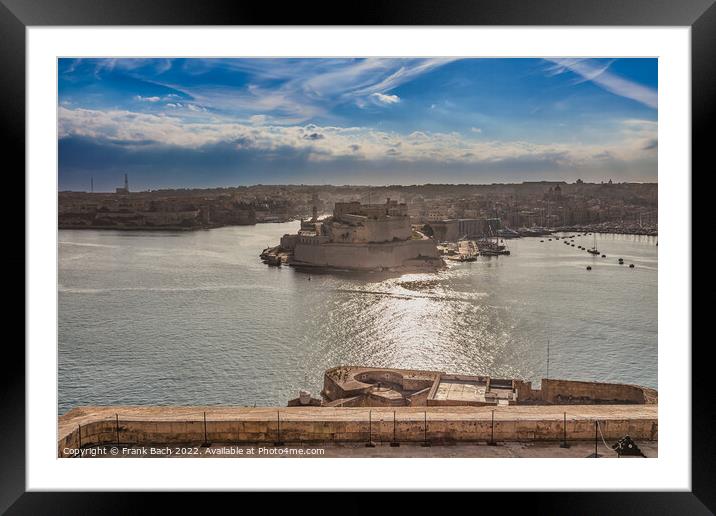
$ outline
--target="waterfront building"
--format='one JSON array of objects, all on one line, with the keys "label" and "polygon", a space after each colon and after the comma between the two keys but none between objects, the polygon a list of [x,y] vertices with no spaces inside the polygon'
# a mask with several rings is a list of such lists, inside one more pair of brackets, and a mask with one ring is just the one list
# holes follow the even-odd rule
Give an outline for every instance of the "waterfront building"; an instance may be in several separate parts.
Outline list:
[{"label": "waterfront building", "polygon": [[389,199],[383,204],[363,204],[357,201],[335,203],[333,215],[320,220],[302,221],[298,233],[283,235],[280,245],[281,251],[289,253],[288,263],[294,265],[366,270],[405,268],[431,268],[441,267],[445,264],[440,257],[434,240],[412,228],[406,204]]}]

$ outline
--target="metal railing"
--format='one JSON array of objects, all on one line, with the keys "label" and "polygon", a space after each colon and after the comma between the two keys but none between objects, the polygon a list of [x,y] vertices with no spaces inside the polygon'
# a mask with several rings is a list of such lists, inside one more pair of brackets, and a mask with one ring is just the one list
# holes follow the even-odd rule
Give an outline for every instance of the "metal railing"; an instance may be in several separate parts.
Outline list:
[{"label": "metal railing", "polygon": [[[273,418],[265,413],[241,418],[204,412],[182,415],[141,417],[116,414],[112,417],[77,426],[64,440],[82,448],[96,446],[130,446],[176,444],[197,445],[207,447],[213,444],[257,444],[278,446],[312,444],[364,443],[369,448],[379,443],[397,447],[402,443],[427,447],[439,444],[462,443],[482,443],[495,446],[502,442],[554,442],[567,449],[570,441],[586,441],[590,427],[594,424],[595,457],[599,457],[598,446],[600,442],[610,451],[604,432],[616,426],[607,437],[614,440],[629,432],[628,420],[595,419],[563,413],[561,424],[539,425],[540,420],[517,420],[514,416],[506,417],[493,409],[488,420],[482,411],[479,418],[468,413],[456,418],[428,411],[403,413],[393,410],[367,409],[353,410],[350,417],[302,417],[294,411],[287,413],[277,409]],[[652,423],[651,436],[638,435],[642,439],[655,439],[656,423]]]}]

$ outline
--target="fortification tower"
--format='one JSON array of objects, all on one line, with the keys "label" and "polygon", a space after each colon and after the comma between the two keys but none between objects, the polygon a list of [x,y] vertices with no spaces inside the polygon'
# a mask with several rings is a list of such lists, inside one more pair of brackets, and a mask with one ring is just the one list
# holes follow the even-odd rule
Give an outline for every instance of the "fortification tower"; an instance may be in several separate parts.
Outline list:
[{"label": "fortification tower", "polygon": [[314,192],[312,195],[312,217],[311,222],[317,222],[317,213],[318,197],[317,193]]}]

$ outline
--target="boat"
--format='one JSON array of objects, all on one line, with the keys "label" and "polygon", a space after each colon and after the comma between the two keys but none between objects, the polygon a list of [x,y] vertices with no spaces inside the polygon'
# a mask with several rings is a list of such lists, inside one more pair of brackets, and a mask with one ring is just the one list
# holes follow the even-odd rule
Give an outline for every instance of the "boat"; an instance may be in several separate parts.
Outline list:
[{"label": "boat", "polygon": [[629,265],[629,268],[634,268],[635,266],[633,263]]},{"label": "boat", "polygon": [[[506,227],[502,228],[497,230],[498,234],[501,238],[506,238],[510,239],[515,238],[519,238],[522,236],[519,231],[514,230]],[[540,236],[538,235],[528,235],[531,236]]]},{"label": "boat", "polygon": [[600,253],[596,246],[596,234],[594,234],[594,244],[592,248],[586,251],[593,255],[599,255]]},{"label": "boat", "polygon": [[498,230],[499,236],[505,236],[508,232],[515,233],[519,236],[528,237],[535,237],[546,236],[551,234],[550,230],[546,228],[542,227],[535,227],[529,228],[525,227],[521,227],[515,231],[507,228]]},{"label": "boat", "polygon": [[480,256],[487,256],[510,255],[510,252],[504,244],[504,239],[501,244],[499,238],[496,234],[493,241],[490,237],[479,240],[477,244]]},{"label": "boat", "polygon": [[592,270],[592,267],[591,266],[587,266],[586,269],[587,270]]}]

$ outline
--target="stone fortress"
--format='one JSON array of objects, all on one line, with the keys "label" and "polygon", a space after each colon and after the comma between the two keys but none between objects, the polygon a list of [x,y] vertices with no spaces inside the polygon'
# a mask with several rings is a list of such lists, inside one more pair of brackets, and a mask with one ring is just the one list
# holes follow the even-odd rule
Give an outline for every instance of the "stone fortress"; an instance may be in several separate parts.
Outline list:
[{"label": "stone fortress", "polygon": [[[632,404],[657,404],[658,394],[656,390],[636,385],[554,379],[542,379],[540,389],[532,389],[532,383],[518,379],[498,379],[485,376],[458,375],[435,371],[383,368],[340,366],[325,371],[321,405],[334,407],[439,406],[474,406],[551,405]],[[290,406],[301,405],[301,399],[289,401]],[[313,405],[319,400],[313,399]]]},{"label": "stone fortress", "polygon": [[58,418],[58,457],[76,457],[83,449],[101,447],[121,447],[140,450],[147,446],[181,446],[244,445],[302,446],[309,444],[352,446],[361,446],[367,443],[431,443],[436,444],[516,442],[523,443],[553,442],[582,441],[596,440],[598,431],[602,439],[617,440],[625,436],[655,443],[658,439],[658,395],[656,390],[635,385],[553,379],[542,379],[540,389],[533,389],[531,383],[521,380],[450,374],[434,371],[356,366],[338,366],[325,371],[322,400],[303,391],[285,407],[191,406],[96,406],[76,407]]},{"label": "stone fortress", "polygon": [[439,254],[435,241],[412,227],[406,204],[389,199],[383,204],[362,204],[356,201],[335,203],[333,215],[319,220],[315,206],[310,221],[302,221],[298,234],[287,234],[282,237],[279,246],[265,250],[261,257],[277,256],[279,260],[294,266],[319,267],[354,270],[384,270],[425,269],[434,270],[445,265]]}]

